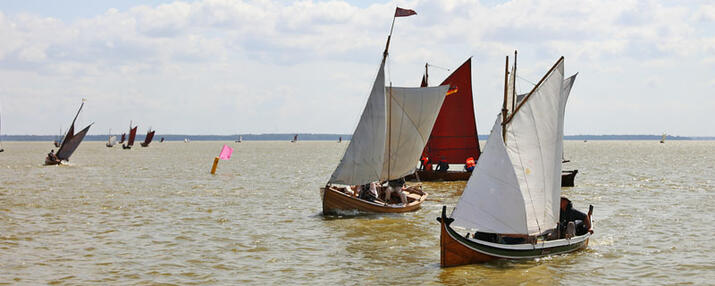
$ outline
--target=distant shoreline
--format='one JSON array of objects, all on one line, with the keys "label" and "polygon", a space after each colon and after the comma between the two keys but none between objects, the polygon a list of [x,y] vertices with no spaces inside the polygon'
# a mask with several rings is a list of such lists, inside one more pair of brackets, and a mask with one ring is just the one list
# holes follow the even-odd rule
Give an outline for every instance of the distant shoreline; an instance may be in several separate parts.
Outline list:
[{"label": "distant shoreline", "polygon": [[[244,141],[290,141],[295,134],[248,134],[226,135],[210,135],[160,134],[156,134],[153,141],[159,141],[162,137],[169,141],[184,141],[184,139],[188,139],[192,141],[234,141],[242,137]],[[568,141],[581,141],[585,140],[590,141],[619,140],[632,141],[655,141],[660,140],[662,135],[567,135],[563,138]],[[306,134],[298,133],[298,141],[337,141],[340,137],[347,141],[351,139],[351,134]],[[5,141],[50,141],[58,140],[58,136],[54,135],[1,135],[0,140]],[[676,136],[667,136],[666,140],[679,140],[706,141],[715,140],[715,137],[703,136],[692,137]],[[85,141],[106,141],[109,135],[87,135]],[[479,141],[485,141],[489,135],[479,135]],[[136,141],[144,141],[144,135],[137,135]]]}]

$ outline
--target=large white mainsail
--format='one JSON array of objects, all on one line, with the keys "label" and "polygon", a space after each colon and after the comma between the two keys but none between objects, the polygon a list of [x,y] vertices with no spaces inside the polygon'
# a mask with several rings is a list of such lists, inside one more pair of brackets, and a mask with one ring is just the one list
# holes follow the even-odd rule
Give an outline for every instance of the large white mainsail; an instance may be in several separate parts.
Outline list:
[{"label": "large white mainsail", "polygon": [[384,66],[385,60],[381,63],[369,97],[357,127],[347,148],[339,164],[334,171],[328,183],[335,184],[343,184],[350,185],[365,184],[377,180],[380,176],[384,159],[386,127],[386,119]]},{"label": "large white mainsail", "polygon": [[[331,176],[329,184],[360,185],[375,181],[381,181],[400,178],[413,172],[415,168],[414,158],[419,157],[428,139],[437,116],[449,86],[418,88],[384,87],[384,60],[381,65],[371,93],[357,127],[341,161]],[[388,97],[391,99],[388,111],[386,103]],[[388,114],[391,127],[387,128]]]},{"label": "large white mainsail", "polygon": [[[501,132],[500,114],[489,138],[485,150],[481,156],[476,169],[469,181],[461,198],[452,214],[457,225],[477,229],[488,232],[534,235],[555,227],[558,221],[561,171],[561,156],[563,148],[563,125],[565,102],[569,93],[564,92],[563,59],[562,57],[528,96],[521,101],[504,126],[506,130],[506,137],[504,141],[498,138]],[[514,187],[518,187],[521,197],[519,202]],[[504,166],[505,162],[511,162],[511,168]]]}]

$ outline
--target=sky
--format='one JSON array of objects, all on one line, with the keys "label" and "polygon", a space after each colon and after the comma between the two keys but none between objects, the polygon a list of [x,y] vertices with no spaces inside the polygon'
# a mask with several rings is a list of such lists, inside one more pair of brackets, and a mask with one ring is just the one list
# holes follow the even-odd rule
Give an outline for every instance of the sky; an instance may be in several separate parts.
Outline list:
[{"label": "sky", "polygon": [[0,1],[0,133],[12,135],[52,135],[67,129],[83,98],[87,98],[78,125],[94,123],[89,134],[119,133],[127,130],[131,119],[142,132],[151,126],[160,134],[312,133],[353,133],[378,69],[395,6],[414,9],[418,15],[396,19],[386,71],[387,79],[395,86],[419,86],[425,62],[437,66],[429,70],[431,84],[437,84],[466,59],[472,57],[473,88],[478,133],[487,134],[500,109],[503,93],[504,59],[518,49],[518,91],[527,93],[560,56],[565,56],[566,75],[578,73],[566,110],[565,134],[668,134],[682,136],[715,136],[715,125],[711,115],[715,110],[715,4],[710,1],[534,1],[530,0],[358,1],[203,0],[197,1],[96,1],[88,0],[48,1]]}]

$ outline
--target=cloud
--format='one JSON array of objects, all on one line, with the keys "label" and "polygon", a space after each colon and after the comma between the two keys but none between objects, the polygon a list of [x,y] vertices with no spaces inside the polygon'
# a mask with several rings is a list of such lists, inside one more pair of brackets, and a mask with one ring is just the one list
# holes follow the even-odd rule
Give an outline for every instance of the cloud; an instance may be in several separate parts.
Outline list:
[{"label": "cloud", "polygon": [[[385,44],[395,4],[388,2],[359,6],[340,1],[203,0],[190,2],[178,1],[155,6],[140,5],[123,11],[109,7],[91,17],[65,21],[28,12],[17,14],[0,13],[0,76],[5,87],[0,90],[0,99],[6,105],[54,110],[58,102],[71,105],[80,96],[90,97],[87,113],[97,117],[98,130],[107,129],[102,126],[124,126],[129,119],[151,121],[152,126],[171,132],[207,133],[248,132],[351,132],[359,115]],[[668,86],[670,81],[689,80],[679,73],[669,77],[663,74],[673,70],[700,71],[701,93],[712,86],[711,79],[705,76],[715,62],[715,42],[710,28],[715,20],[715,5],[695,3],[664,3],[656,1],[551,1],[517,0],[494,4],[473,0],[435,1],[413,0],[403,5],[419,12],[417,16],[397,19],[388,66],[388,79],[400,85],[417,85],[425,60],[440,66],[455,67],[469,56],[474,56],[475,90],[479,122],[489,122],[498,105],[502,79],[504,57],[519,49],[520,75],[535,82],[560,55],[567,56],[567,68],[583,72],[577,84],[625,86],[630,75],[641,74],[639,85],[646,86],[658,79],[658,87]],[[7,129],[12,133],[53,133],[57,128],[18,110],[6,115],[23,124]],[[610,96],[576,86],[576,90],[593,100],[601,100]],[[636,106],[648,109],[640,99],[621,98],[624,110]],[[65,121],[66,114],[49,115],[55,121]],[[434,69],[435,79],[446,76],[447,72]],[[655,92],[654,98],[667,98],[667,94]],[[592,125],[594,120],[583,119],[581,124]],[[221,116],[231,119],[217,124]]]}]

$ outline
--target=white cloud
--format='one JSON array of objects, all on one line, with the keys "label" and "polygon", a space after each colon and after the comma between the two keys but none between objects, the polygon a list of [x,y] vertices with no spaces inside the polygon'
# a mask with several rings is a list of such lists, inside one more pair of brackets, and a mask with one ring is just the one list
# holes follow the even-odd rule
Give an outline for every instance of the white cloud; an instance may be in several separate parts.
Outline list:
[{"label": "white cloud", "polygon": [[[97,126],[93,133],[125,125],[129,119],[145,121],[163,132],[212,133],[255,132],[351,132],[368,92],[384,45],[395,3],[387,2],[361,8],[342,1],[313,2],[207,0],[192,2],[173,2],[157,6],[139,6],[124,10],[109,8],[97,15],[68,22],[29,13],[11,14],[0,12],[0,83],[0,100],[3,105],[19,107],[3,114],[4,128],[14,134],[55,132],[57,121],[64,123],[81,96],[88,97],[87,116],[96,116]],[[535,81],[560,55],[566,56],[568,72],[581,71],[573,96],[588,101],[621,100],[621,110],[647,118],[659,103],[667,102],[678,81],[700,81],[689,87],[692,93],[706,94],[711,88],[712,66],[715,62],[715,42],[710,28],[715,18],[715,4],[679,5],[654,1],[551,1],[515,0],[491,6],[475,0],[433,1],[414,0],[399,4],[417,10],[418,16],[397,19],[388,72],[390,79],[397,85],[417,85],[425,61],[454,68],[469,56],[474,56],[475,91],[480,133],[484,133],[499,102],[504,56],[519,48],[520,76]],[[617,123],[597,110],[580,107],[576,122],[567,124],[567,133],[573,130],[602,130],[592,125]],[[682,127],[682,135],[715,135],[715,128]],[[662,132],[662,126],[643,125],[633,133]],[[33,119],[33,109],[55,110],[57,113]],[[651,100],[622,95],[638,93],[648,90]],[[659,91],[646,89],[657,78]],[[434,79],[446,76],[447,72],[434,70]],[[72,106],[66,110],[57,110],[58,102]],[[605,92],[597,86],[604,86],[620,87]],[[673,110],[687,115],[694,116],[689,110]]]}]

